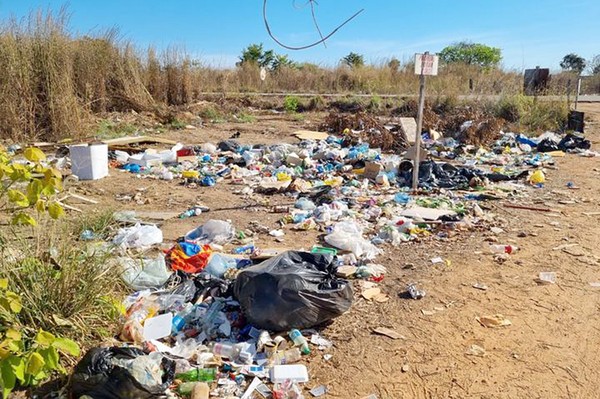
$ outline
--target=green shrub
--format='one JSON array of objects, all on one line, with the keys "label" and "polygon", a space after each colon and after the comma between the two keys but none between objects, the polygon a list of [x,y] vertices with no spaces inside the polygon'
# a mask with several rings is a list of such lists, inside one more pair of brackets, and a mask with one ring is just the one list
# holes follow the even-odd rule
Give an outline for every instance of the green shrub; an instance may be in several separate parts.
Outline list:
[{"label": "green shrub", "polygon": [[283,107],[286,113],[294,113],[298,112],[299,108],[300,102],[299,98],[295,96],[286,96],[284,100]]},{"label": "green shrub", "polygon": [[43,330],[36,330],[21,323],[20,316],[24,306],[18,293],[8,290],[8,279],[0,279],[0,336],[1,340],[0,347],[0,386],[2,390],[2,397],[7,398],[11,391],[18,385],[25,387],[37,385],[51,376],[53,372],[67,373],[61,362],[61,355],[80,356],[80,349],[78,344],[69,339],[60,337]]}]

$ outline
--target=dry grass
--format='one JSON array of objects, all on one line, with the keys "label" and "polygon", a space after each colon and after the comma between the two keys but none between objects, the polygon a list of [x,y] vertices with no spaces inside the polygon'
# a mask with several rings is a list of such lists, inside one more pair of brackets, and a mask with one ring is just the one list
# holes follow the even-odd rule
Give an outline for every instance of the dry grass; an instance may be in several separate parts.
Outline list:
[{"label": "dry grass", "polygon": [[108,261],[112,254],[93,243],[78,241],[81,230],[91,230],[100,237],[105,238],[113,223],[111,211],[102,211],[72,223],[40,220],[41,225],[29,231],[7,229],[0,234],[0,277],[9,279],[11,288],[21,296],[23,303],[23,309],[19,315],[24,325],[33,330],[41,329],[72,338],[81,343],[103,339],[114,335],[120,313],[118,308],[125,289],[120,277],[120,273],[114,264]]},{"label": "dry grass", "polygon": [[[84,130],[93,114],[106,112],[147,111],[162,115],[168,114],[167,106],[179,106],[193,103],[201,99],[203,93],[250,93],[259,92],[282,93],[344,93],[350,95],[359,93],[376,95],[416,93],[418,82],[413,72],[413,65],[409,62],[390,67],[387,62],[353,69],[346,67],[326,68],[307,63],[292,68],[286,67],[270,73],[265,81],[261,81],[257,66],[245,65],[232,69],[212,69],[189,57],[183,49],[171,48],[160,52],[153,48],[141,51],[128,42],[120,38],[116,29],[89,36],[73,36],[68,29],[68,18],[65,10],[55,13],[34,12],[24,20],[8,20],[0,25],[0,138],[21,141],[37,139],[53,140],[71,137],[88,137],[90,133]],[[428,91],[432,96],[491,95],[513,96],[522,92],[522,78],[520,73],[500,70],[485,70],[465,65],[452,65],[441,68],[439,76],[429,80]],[[549,94],[564,93],[570,77],[564,73],[553,79]],[[394,107],[393,101],[374,96],[365,106],[369,111]],[[600,82],[596,79],[584,81],[584,90],[600,91]],[[322,101],[317,100],[301,104],[304,109],[322,109]]]}]

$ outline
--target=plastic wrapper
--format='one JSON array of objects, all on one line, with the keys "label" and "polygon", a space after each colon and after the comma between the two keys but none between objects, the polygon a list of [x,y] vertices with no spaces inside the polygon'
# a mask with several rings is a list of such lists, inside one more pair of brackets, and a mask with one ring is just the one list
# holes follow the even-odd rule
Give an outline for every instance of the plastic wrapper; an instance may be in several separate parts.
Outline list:
[{"label": "plastic wrapper", "polygon": [[125,257],[118,260],[123,268],[122,279],[132,288],[138,291],[146,289],[157,289],[163,286],[168,280],[171,274],[167,269],[164,256],[160,255],[155,259],[134,259]]},{"label": "plastic wrapper", "polygon": [[239,302],[248,321],[257,328],[275,331],[287,331],[293,328],[306,329],[326,322],[346,312],[351,306],[353,298],[351,286],[347,281],[338,279],[335,275],[334,256],[330,254],[314,254],[305,252],[289,251],[258,265],[244,269],[238,276],[234,284],[234,295]]},{"label": "plastic wrapper", "polygon": [[355,222],[347,221],[343,221],[334,225],[332,232],[325,237],[325,242],[339,249],[349,251],[356,255],[358,258],[373,259],[382,252],[370,242],[363,238],[362,230]]},{"label": "plastic wrapper", "polygon": [[146,355],[140,350],[136,348],[123,348],[112,347],[108,348],[93,348],[84,356],[75,368],[71,381],[71,393],[73,398],[79,398],[83,396],[87,396],[97,399],[122,399],[137,398],[141,399],[166,398],[165,392],[174,379],[175,369],[175,362],[159,355]]},{"label": "plastic wrapper", "polygon": [[138,248],[149,247],[155,244],[160,244],[163,240],[163,235],[161,230],[157,226],[151,225],[141,225],[139,223],[132,227],[119,230],[113,241],[114,244],[127,248]]},{"label": "plastic wrapper", "polygon": [[235,236],[235,229],[228,221],[216,220],[209,220],[201,226],[189,232],[185,236],[185,240],[199,244],[217,244],[221,245],[230,241]]}]

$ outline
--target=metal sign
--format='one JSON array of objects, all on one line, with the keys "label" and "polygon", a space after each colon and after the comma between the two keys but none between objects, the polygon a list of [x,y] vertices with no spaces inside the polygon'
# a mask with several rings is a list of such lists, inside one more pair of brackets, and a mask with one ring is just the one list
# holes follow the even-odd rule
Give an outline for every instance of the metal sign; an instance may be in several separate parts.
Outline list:
[{"label": "metal sign", "polygon": [[262,81],[266,81],[265,80],[267,76],[267,71],[265,67],[262,67],[260,70],[260,78]]},{"label": "metal sign", "polygon": [[420,75],[437,76],[438,70],[439,56],[432,54],[418,54],[418,52],[415,56],[415,74]]}]

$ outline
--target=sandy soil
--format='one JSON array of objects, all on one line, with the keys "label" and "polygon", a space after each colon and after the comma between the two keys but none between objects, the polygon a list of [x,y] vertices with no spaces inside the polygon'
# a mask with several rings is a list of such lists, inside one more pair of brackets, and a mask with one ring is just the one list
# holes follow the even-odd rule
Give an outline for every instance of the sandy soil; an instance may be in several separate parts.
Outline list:
[{"label": "sandy soil", "polygon": [[[548,171],[546,188],[533,191],[523,205],[552,208],[555,212],[539,212],[504,208],[503,203],[486,203],[490,210],[506,219],[505,233],[499,235],[500,242],[518,245],[522,250],[500,265],[490,255],[481,254],[487,232],[466,232],[445,241],[432,240],[385,248],[385,254],[377,260],[390,270],[380,287],[391,299],[385,303],[370,303],[358,296],[351,310],[321,332],[336,345],[327,352],[315,351],[307,361],[311,378],[308,388],[325,383],[329,390],[325,398],[361,398],[370,394],[385,398],[600,398],[597,387],[600,376],[600,288],[589,284],[600,281],[600,212],[600,167],[597,159],[568,155],[557,159],[557,169]],[[239,230],[255,220],[274,229],[280,216],[233,192],[242,187],[224,183],[212,188],[189,189],[172,182],[139,179],[113,169],[110,177],[97,182],[77,184],[73,189],[100,200],[105,207],[154,211],[181,211],[198,202],[211,206],[211,212],[192,219],[166,221],[162,227],[167,241],[176,239],[209,218],[230,219]],[[241,131],[240,141],[248,143],[294,142],[293,131],[315,121],[291,122],[277,115],[260,117],[257,123],[214,125],[197,130],[172,133],[172,137],[187,143],[223,140],[236,131]],[[257,242],[264,247],[310,248],[317,240],[317,232],[296,233],[286,230],[285,243],[278,243],[267,235],[258,236]],[[581,108],[592,119],[588,124],[588,134],[597,150],[600,139],[600,105],[582,104]],[[510,320],[512,325],[496,329],[484,328],[475,317],[499,313]],[[428,292],[421,301],[407,299],[402,295],[408,282],[416,282]],[[147,203],[142,205],[115,201],[118,194],[135,194],[139,189]],[[543,271],[557,272],[557,285],[538,285],[534,279]],[[372,329],[382,326],[393,329],[405,337],[397,340],[373,334]],[[271,204],[292,203],[290,198],[281,195],[262,198]],[[473,344],[485,348],[483,357],[465,354]],[[430,259],[438,256],[450,260],[450,265],[432,265]],[[487,292],[473,288],[475,283],[488,285]],[[566,182],[574,182],[580,190],[567,190]],[[324,360],[323,353],[334,355],[330,360]]]}]

